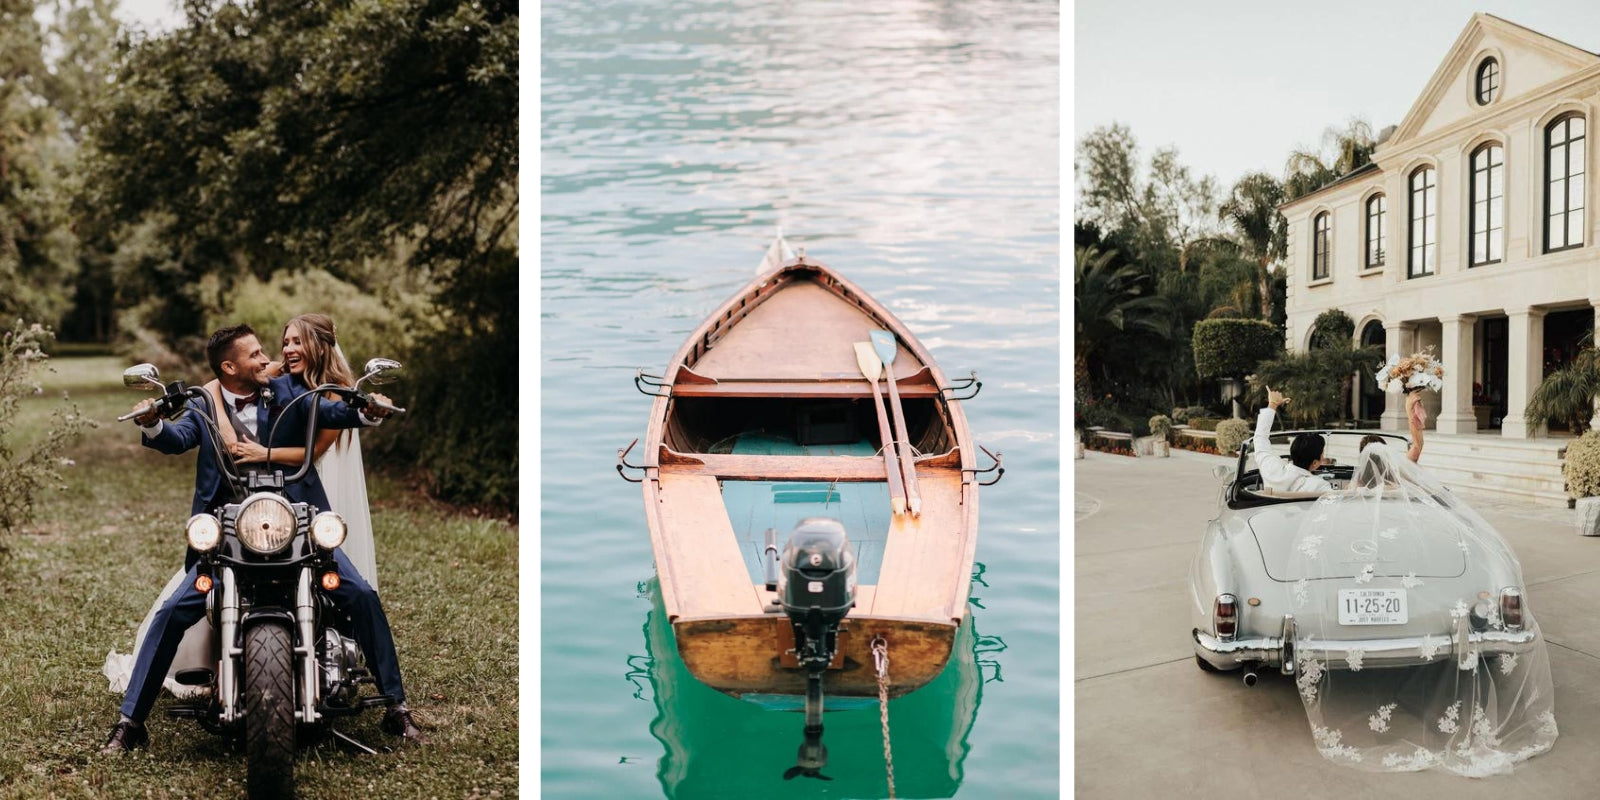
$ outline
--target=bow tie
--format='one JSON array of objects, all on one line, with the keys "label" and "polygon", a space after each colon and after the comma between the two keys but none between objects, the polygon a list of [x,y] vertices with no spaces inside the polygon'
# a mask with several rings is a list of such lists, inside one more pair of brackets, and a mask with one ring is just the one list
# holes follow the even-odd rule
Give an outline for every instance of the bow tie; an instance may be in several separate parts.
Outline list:
[{"label": "bow tie", "polygon": [[246,397],[236,398],[234,401],[236,412],[241,411],[256,403],[259,396],[259,393]]}]

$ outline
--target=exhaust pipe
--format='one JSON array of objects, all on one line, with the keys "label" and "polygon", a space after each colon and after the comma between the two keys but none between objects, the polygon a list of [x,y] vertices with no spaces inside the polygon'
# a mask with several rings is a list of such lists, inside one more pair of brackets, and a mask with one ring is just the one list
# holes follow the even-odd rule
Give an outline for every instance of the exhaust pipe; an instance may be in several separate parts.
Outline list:
[{"label": "exhaust pipe", "polygon": [[1246,668],[1243,674],[1243,682],[1246,687],[1254,687],[1258,680],[1258,676],[1254,668]]}]

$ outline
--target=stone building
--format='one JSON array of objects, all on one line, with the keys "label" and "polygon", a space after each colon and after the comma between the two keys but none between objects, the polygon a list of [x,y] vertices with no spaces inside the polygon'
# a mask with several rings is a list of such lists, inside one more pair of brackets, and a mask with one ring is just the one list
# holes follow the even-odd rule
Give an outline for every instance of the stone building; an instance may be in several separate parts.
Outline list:
[{"label": "stone building", "polygon": [[[1528,396],[1548,370],[1570,359],[1582,338],[1593,330],[1600,303],[1600,231],[1586,209],[1600,206],[1600,197],[1589,185],[1588,133],[1600,101],[1600,56],[1485,13],[1474,15],[1401,122],[1382,133],[1372,163],[1320,190],[1282,206],[1288,225],[1287,294],[1288,347],[1305,351],[1318,313],[1340,308],[1355,321],[1357,340],[1403,356],[1431,345],[1448,368],[1443,392],[1425,394],[1439,433],[1529,437],[1523,412]],[[1352,410],[1361,418],[1380,419],[1385,430],[1406,429],[1396,396],[1386,397],[1367,381]]]}]

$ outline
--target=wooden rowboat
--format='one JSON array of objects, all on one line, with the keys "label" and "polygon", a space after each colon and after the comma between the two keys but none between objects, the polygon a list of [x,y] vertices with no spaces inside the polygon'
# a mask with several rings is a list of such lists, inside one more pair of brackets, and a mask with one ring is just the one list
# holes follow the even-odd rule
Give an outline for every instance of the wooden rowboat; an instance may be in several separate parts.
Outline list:
[{"label": "wooden rowboat", "polygon": [[[804,256],[777,263],[770,252],[766,271],[711,314],[690,336],[660,376],[636,375],[641,390],[655,395],[640,465],[627,463],[630,446],[619,453],[618,470],[639,469],[662,602],[685,667],[698,680],[729,695],[750,699],[807,693],[807,674],[796,660],[794,631],[766,581],[768,528],[785,537],[801,519],[825,515],[843,523],[856,560],[855,604],[843,621],[825,682],[830,697],[878,697],[871,641],[881,636],[889,656],[888,695],[898,696],[927,684],[944,669],[966,610],[978,532],[978,487],[983,473],[1003,473],[998,460],[981,469],[960,402],[978,393],[976,375],[952,387],[926,349],[888,310],[838,273]],[[913,467],[904,482],[920,492],[921,515],[893,512],[872,383],[865,378],[854,346],[876,330],[891,332],[899,354],[884,371],[896,380]]]}]

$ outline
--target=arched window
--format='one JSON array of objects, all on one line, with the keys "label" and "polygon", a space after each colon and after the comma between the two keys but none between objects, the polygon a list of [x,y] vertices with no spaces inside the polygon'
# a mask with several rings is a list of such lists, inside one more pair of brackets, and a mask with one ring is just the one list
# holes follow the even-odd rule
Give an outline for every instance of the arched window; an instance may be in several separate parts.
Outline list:
[{"label": "arched window", "polygon": [[1469,265],[1476,266],[1498,262],[1503,259],[1504,245],[1504,162],[1503,147],[1498,143],[1487,143],[1476,149],[1471,158]]},{"label": "arched window", "polygon": [[1315,216],[1313,234],[1313,253],[1312,280],[1319,280],[1329,277],[1330,273],[1329,264],[1331,216],[1327,211]]},{"label": "arched window", "polygon": [[1408,230],[1408,277],[1420,277],[1434,274],[1436,270],[1437,238],[1437,187],[1434,168],[1427,166],[1416,169],[1410,176],[1410,222]]},{"label": "arched window", "polygon": [[1500,71],[1497,59],[1490,57],[1482,61],[1477,71],[1475,96],[1479,105],[1487,105],[1495,99],[1500,87]]},{"label": "arched window", "polygon": [[1366,202],[1366,251],[1365,264],[1368,269],[1384,266],[1386,254],[1386,238],[1385,234],[1386,214],[1386,197],[1382,194],[1376,194]]},{"label": "arched window", "polygon": [[1545,130],[1545,165],[1547,189],[1545,193],[1545,251],[1550,252],[1580,246],[1584,243],[1585,171],[1586,145],[1584,116],[1571,114],[1554,120]]}]

